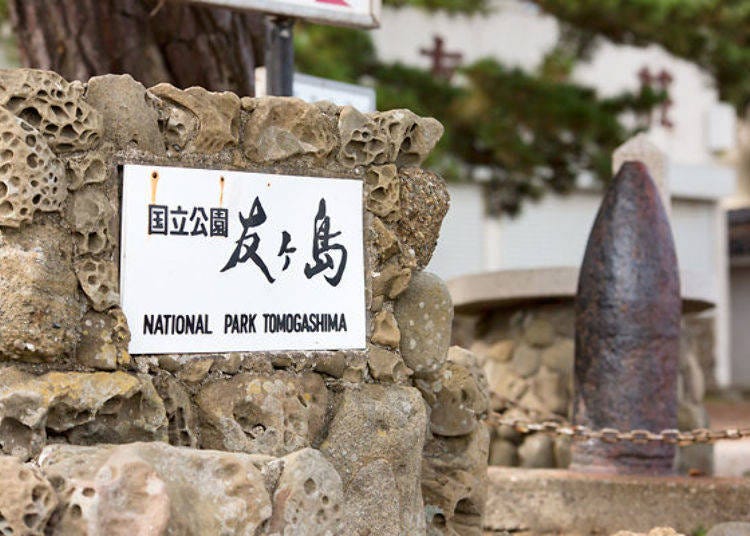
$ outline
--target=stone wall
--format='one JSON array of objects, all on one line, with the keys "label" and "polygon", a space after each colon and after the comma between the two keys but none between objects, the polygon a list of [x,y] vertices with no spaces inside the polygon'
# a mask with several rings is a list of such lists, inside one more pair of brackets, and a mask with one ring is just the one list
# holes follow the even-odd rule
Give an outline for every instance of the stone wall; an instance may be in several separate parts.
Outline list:
[{"label": "stone wall", "polygon": [[[331,534],[354,535],[481,534],[489,434],[482,420],[488,405],[487,385],[472,353],[449,346],[453,306],[443,282],[423,271],[432,254],[449,200],[442,179],[417,167],[443,133],[439,123],[404,110],[363,115],[351,108],[287,98],[246,98],[194,88],[183,90],[164,84],[147,89],[127,75],[94,77],[86,83],[66,81],[51,71],[0,71],[0,338],[0,452],[4,486],[0,490],[0,534]],[[368,346],[364,351],[237,353],[203,355],[128,355],[129,327],[119,305],[119,227],[121,172],[117,166],[127,163],[207,168],[331,177],[364,182]]]},{"label": "stone wall", "polygon": [[[490,389],[499,396],[492,400],[492,408],[508,418],[537,422],[544,420],[571,420],[573,385],[575,317],[572,300],[564,300],[553,303],[527,303],[496,310],[474,317],[457,317],[454,338],[472,349],[486,373]],[[570,439],[538,433],[523,435],[505,426],[492,429],[489,465],[541,468],[566,467],[570,464]],[[703,403],[706,387],[698,356],[701,339],[700,333],[692,329],[691,315],[686,315],[683,322],[678,385],[679,408],[678,425],[682,431],[708,426],[708,419]],[[712,471],[712,448],[709,444],[681,448],[676,462],[679,471],[708,474]]]}]

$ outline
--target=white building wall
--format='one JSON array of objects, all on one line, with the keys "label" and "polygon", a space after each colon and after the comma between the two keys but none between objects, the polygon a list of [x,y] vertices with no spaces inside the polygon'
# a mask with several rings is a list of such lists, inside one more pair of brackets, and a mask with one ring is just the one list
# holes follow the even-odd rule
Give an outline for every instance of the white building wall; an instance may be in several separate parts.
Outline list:
[{"label": "white building wall", "polygon": [[485,270],[484,255],[486,247],[492,247],[491,243],[487,241],[483,231],[485,216],[485,206],[481,189],[477,184],[462,184],[460,185],[449,185],[450,203],[450,208],[444,220],[437,247],[427,270],[436,273],[445,280],[469,273],[479,273]]}]

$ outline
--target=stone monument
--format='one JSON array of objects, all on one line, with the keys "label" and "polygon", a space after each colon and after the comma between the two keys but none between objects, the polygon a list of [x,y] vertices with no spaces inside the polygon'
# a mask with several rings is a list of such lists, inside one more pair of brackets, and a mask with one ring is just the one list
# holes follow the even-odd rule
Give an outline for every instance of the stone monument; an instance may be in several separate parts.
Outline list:
[{"label": "stone monument", "polygon": [[[0,417],[0,532],[4,534],[256,534],[355,535],[482,534],[489,432],[482,420],[488,409],[487,385],[472,353],[450,346],[452,306],[445,284],[423,270],[430,259],[449,200],[442,179],[418,167],[442,134],[440,123],[400,110],[363,115],[352,108],[285,98],[251,98],[163,84],[147,89],[127,75],[94,77],[87,82],[68,82],[50,71],[14,70],[0,72]],[[134,333],[121,307],[120,272],[125,263],[122,218],[123,170],[137,164],[157,169],[180,168],[257,173],[272,181],[278,174],[357,182],[362,185],[363,331],[362,348],[313,350],[157,353],[131,352],[131,338],[159,330],[155,321]],[[238,263],[255,251],[236,235],[237,217],[230,214],[228,244],[238,243]]]}]

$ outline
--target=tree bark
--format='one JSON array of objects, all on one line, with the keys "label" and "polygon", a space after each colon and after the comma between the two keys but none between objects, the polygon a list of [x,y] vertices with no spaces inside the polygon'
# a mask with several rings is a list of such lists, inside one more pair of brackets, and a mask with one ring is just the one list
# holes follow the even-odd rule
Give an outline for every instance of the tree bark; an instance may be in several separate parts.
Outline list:
[{"label": "tree bark", "polygon": [[169,82],[181,88],[197,85],[216,91],[226,90],[249,96],[254,95],[254,67],[263,64],[263,16],[257,13],[240,12],[222,8],[197,6],[181,1],[149,0],[7,0],[9,12],[18,41],[21,59],[25,66],[56,71],[68,80],[86,80],[92,76],[110,73],[128,73],[148,87],[161,82]]}]

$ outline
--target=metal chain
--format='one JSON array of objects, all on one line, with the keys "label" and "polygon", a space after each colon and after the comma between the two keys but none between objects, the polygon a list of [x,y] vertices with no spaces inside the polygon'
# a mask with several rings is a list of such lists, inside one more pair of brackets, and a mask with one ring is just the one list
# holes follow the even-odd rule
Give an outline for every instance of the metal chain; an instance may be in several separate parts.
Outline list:
[{"label": "metal chain", "polygon": [[[526,434],[538,432],[567,437],[576,440],[596,439],[608,443],[631,442],[635,444],[643,444],[654,442],[673,444],[683,446],[687,445],[712,443],[719,440],[734,440],[750,438],[750,428],[732,428],[721,430],[712,430],[701,428],[688,431],[681,431],[674,429],[670,429],[654,432],[640,429],[621,431],[611,428],[606,428],[599,430],[593,430],[585,426],[568,424],[559,416],[540,422],[533,422],[521,419],[510,419],[495,411],[490,411],[488,421],[495,426],[507,426],[519,433]],[[524,407],[517,403],[493,393],[493,398],[507,405],[511,405],[527,413],[543,415],[539,411]]]}]

